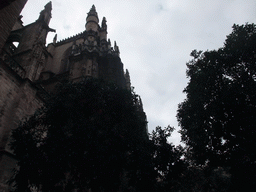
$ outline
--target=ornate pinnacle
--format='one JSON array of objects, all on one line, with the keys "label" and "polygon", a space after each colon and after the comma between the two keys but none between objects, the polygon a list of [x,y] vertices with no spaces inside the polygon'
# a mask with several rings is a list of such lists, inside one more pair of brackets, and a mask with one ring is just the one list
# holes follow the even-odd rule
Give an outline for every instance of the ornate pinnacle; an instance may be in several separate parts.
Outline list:
[{"label": "ornate pinnacle", "polygon": [[44,6],[45,8],[45,10],[52,10],[52,2],[51,1],[49,2]]},{"label": "ornate pinnacle", "polygon": [[106,22],[107,22],[105,17],[103,17],[101,26],[103,30],[104,28],[106,30],[107,29],[107,25]]},{"label": "ornate pinnacle", "polygon": [[127,68],[126,71],[126,75],[129,75],[129,72]]},{"label": "ornate pinnacle", "polygon": [[57,40],[57,35],[56,33],[53,39],[53,43],[56,44]]},{"label": "ornate pinnacle", "polygon": [[114,42],[114,50],[119,53],[119,47],[117,45],[115,40]]},{"label": "ornate pinnacle", "polygon": [[97,17],[98,17],[97,14],[96,9],[94,5],[92,5],[92,7],[89,12],[88,15],[89,17],[89,15],[93,15]]},{"label": "ornate pinnacle", "polygon": [[91,10],[90,8],[90,12],[93,12],[91,11],[96,12],[96,9],[94,4],[93,3]]},{"label": "ornate pinnacle", "polygon": [[51,1],[49,2],[44,6],[44,10],[41,11],[39,17],[37,21],[43,21],[47,23],[47,25],[49,24],[51,17],[52,3]]}]

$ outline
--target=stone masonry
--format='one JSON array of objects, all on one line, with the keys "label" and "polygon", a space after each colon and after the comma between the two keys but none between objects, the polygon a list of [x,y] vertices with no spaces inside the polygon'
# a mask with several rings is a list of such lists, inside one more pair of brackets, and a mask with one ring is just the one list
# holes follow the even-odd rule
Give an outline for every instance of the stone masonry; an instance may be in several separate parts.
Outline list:
[{"label": "stone masonry", "polygon": [[[128,70],[124,71],[122,62],[120,58],[119,48],[115,42],[112,48],[110,39],[107,39],[107,21],[104,16],[99,26],[99,19],[94,4],[87,15],[86,22],[84,31],[78,34],[63,40],[57,41],[57,33],[52,42],[46,47],[46,37],[49,32],[56,32],[49,25],[51,18],[52,3],[50,1],[40,13],[38,18],[34,23],[24,26],[22,24],[20,13],[27,1],[28,0],[2,0],[0,4],[0,106],[0,192],[5,191],[10,191],[10,187],[7,182],[12,174],[12,170],[16,164],[15,157],[9,147],[11,130],[16,128],[21,121],[34,113],[36,109],[43,105],[44,101],[46,95],[54,90],[54,86],[63,80],[78,81],[88,78],[97,78],[112,82],[123,88],[130,89],[131,87],[130,78]],[[141,100],[137,105],[139,110],[141,111],[142,117],[146,119]]]}]

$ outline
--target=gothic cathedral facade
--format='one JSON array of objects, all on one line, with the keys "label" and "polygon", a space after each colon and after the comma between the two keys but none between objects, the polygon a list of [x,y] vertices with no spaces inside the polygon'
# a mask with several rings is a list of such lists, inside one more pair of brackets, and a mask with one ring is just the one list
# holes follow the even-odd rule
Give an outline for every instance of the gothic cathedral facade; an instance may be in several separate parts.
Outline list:
[{"label": "gothic cathedral facade", "polygon": [[[78,34],[63,40],[57,42],[57,35],[54,36],[53,42],[46,46],[46,37],[49,32],[56,32],[49,25],[51,18],[52,2],[47,3],[36,21],[23,27],[19,14],[28,0],[3,0],[0,9],[0,108],[0,191],[8,191],[8,186],[6,183],[10,177],[12,168],[16,163],[15,158],[8,146],[10,139],[11,130],[16,127],[23,117],[27,117],[35,112],[44,102],[44,93],[53,91],[55,85],[64,79],[72,81],[79,81],[86,78],[98,78],[115,83],[121,87],[131,89],[130,79],[128,70],[124,71],[122,62],[119,55],[119,49],[115,41],[113,47],[107,36],[107,23],[104,16],[100,25],[95,6],[93,5],[88,14],[86,19],[85,30]],[[140,101],[139,105],[143,113],[142,105]]]}]

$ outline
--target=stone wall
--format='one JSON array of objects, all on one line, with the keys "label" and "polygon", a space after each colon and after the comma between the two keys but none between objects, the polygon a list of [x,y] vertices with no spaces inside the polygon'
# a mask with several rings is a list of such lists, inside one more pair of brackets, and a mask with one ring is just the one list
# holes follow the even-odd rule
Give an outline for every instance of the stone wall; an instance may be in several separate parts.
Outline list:
[{"label": "stone wall", "polygon": [[[97,19],[96,27],[97,32],[89,30],[76,35],[59,42],[53,41],[46,50],[44,45],[48,29],[42,19],[44,18],[41,11],[39,19],[35,22],[23,27],[19,15],[27,0],[0,0],[0,92],[0,192],[11,190],[7,183],[16,164],[16,160],[9,146],[12,130],[16,128],[22,119],[30,116],[42,105],[44,96],[47,95],[46,91],[50,92],[54,92],[54,86],[59,83],[62,79],[69,79],[77,82],[86,76],[99,78],[115,83],[119,86],[125,88],[131,81],[127,82],[124,76],[123,65],[119,56],[119,50],[117,46],[111,47],[111,42],[106,40],[106,25],[99,31],[98,20],[96,11],[94,5],[91,10],[94,15],[92,18],[87,17],[87,23],[93,23],[94,19]],[[12,49],[11,41],[19,43],[19,47]],[[51,8],[51,3],[48,3],[46,7],[49,15]],[[3,6],[1,2],[9,2]],[[97,33],[102,33],[102,37]],[[11,32],[12,28],[16,30]],[[39,81],[35,81],[40,77]],[[17,26],[14,25],[18,22]]]},{"label": "stone wall", "polygon": [[12,154],[9,146],[11,130],[16,128],[21,120],[26,117],[33,114],[37,108],[39,108],[42,104],[42,100],[37,94],[37,90],[29,80],[20,78],[9,66],[4,63],[4,61],[0,60],[0,97],[0,191],[7,190],[8,186],[6,183],[10,177],[12,173],[12,169],[15,167],[16,161]]},{"label": "stone wall", "polygon": [[[16,22],[19,15],[27,1],[28,0],[16,0],[12,2],[12,3],[9,4],[9,3],[0,10],[0,35],[0,50],[2,49],[13,27]],[[7,0],[1,0],[1,4],[5,4],[3,3]]]}]

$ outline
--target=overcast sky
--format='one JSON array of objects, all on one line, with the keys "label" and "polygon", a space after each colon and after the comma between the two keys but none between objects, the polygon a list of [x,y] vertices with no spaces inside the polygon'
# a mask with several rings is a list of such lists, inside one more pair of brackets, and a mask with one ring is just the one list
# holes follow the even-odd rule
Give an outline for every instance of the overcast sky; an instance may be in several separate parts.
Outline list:
[{"label": "overcast sky", "polygon": [[[186,95],[181,92],[186,87],[188,80],[186,77],[186,63],[191,59],[190,55],[191,51],[195,49],[203,51],[217,49],[223,46],[226,36],[231,33],[233,24],[256,23],[256,0],[71,0],[52,0],[52,18],[50,23],[50,27],[55,29],[59,40],[72,36],[85,30],[85,25],[87,14],[94,3],[101,24],[102,17],[105,16],[107,20],[108,30],[108,36],[113,44],[115,40],[120,50],[120,56],[125,68],[129,70],[131,78],[131,82],[134,87],[136,92],[141,96],[149,124],[149,133],[158,125],[164,127],[168,125],[174,126],[176,130],[179,130],[178,124],[176,118],[178,104],[184,100]],[[24,25],[34,22],[38,17],[40,12],[50,0],[29,0],[22,12]],[[176,131],[171,139],[174,144],[178,144],[180,140],[179,134]],[[48,36],[48,43],[52,42],[54,35],[51,31]]]}]

